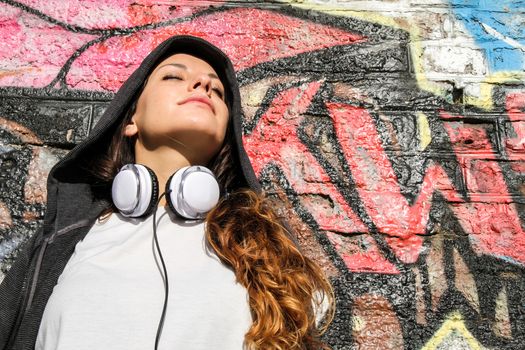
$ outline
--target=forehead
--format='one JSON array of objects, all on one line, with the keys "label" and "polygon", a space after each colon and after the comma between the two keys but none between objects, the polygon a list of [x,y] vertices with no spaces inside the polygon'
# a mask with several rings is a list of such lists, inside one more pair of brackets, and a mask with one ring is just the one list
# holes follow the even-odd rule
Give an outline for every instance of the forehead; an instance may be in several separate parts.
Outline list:
[{"label": "forehead", "polygon": [[209,63],[197,57],[187,54],[182,53],[178,53],[170,56],[165,59],[159,63],[155,70],[156,71],[163,68],[165,66],[169,66],[172,64],[176,64],[184,66],[187,70],[194,71],[199,71],[205,73],[217,73]]}]

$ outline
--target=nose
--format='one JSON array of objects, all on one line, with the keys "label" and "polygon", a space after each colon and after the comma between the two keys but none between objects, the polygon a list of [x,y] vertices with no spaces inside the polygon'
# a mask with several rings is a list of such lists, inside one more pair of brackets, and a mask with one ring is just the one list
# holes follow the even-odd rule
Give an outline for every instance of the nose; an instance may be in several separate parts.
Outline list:
[{"label": "nose", "polygon": [[190,86],[190,91],[194,90],[201,89],[208,95],[211,95],[212,90],[211,87],[211,77],[210,77],[206,74],[198,74],[191,82],[189,88]]}]

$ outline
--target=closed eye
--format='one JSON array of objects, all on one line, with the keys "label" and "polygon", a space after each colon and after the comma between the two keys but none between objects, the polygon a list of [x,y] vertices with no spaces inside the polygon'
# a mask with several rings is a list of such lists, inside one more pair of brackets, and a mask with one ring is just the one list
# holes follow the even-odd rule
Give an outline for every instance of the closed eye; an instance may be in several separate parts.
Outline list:
[{"label": "closed eye", "polygon": [[183,80],[183,78],[179,76],[173,75],[167,75],[163,77],[162,80],[169,80],[173,79],[178,80]]}]

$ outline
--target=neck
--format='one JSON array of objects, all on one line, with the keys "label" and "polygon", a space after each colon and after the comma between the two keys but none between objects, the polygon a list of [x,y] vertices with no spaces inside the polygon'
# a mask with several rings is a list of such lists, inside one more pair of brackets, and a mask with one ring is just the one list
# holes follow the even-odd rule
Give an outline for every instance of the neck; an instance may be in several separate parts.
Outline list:
[{"label": "neck", "polygon": [[[159,186],[159,195],[163,193],[165,189],[166,183],[170,176],[177,171],[177,170],[186,166],[192,165],[192,162],[179,151],[168,147],[163,147],[152,150],[148,150],[143,147],[142,148],[138,142],[135,147],[135,162],[146,166],[152,170],[157,177]],[[166,205],[166,204],[165,196],[159,203],[160,207]]]}]

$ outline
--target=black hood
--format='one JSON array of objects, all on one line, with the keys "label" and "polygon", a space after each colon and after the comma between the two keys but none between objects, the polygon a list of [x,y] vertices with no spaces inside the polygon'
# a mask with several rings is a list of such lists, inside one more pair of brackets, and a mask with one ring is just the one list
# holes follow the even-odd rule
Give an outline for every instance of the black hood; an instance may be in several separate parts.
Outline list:
[{"label": "black hood", "polygon": [[86,140],[78,145],[51,169],[48,179],[48,199],[47,210],[44,222],[44,232],[74,224],[80,220],[88,218],[96,218],[104,208],[110,206],[107,200],[97,200],[93,190],[93,185],[85,169],[86,159],[93,156],[93,152],[100,152],[108,149],[113,134],[132,103],[138,96],[145,81],[149,75],[162,60],[175,53],[184,53],[193,55],[206,61],[214,68],[224,85],[227,104],[230,112],[229,127],[233,129],[234,138],[233,142],[237,149],[238,163],[240,167],[239,171],[247,186],[260,193],[260,187],[242,143],[242,112],[238,85],[233,65],[227,56],[218,48],[206,41],[197,37],[187,36],[174,36],[163,42],[145,58],[141,64],[123,84]]}]

